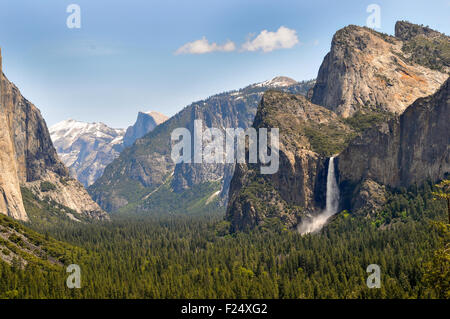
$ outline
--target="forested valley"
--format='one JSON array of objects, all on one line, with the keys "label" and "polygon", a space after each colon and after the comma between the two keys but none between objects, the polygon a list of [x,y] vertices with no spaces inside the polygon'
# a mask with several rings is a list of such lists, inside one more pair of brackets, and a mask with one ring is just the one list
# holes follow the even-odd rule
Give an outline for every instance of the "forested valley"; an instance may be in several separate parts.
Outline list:
[{"label": "forested valley", "polygon": [[[221,213],[198,216],[174,215],[168,216],[147,214],[136,216],[116,215],[107,223],[19,223],[5,216],[0,221],[30,236],[36,244],[59,260],[58,264],[30,262],[25,266],[14,260],[12,266],[0,261],[0,298],[449,298],[449,230],[446,201],[435,197],[431,183],[421,188],[414,187],[391,192],[389,200],[383,209],[374,216],[358,216],[346,211],[340,213],[319,233],[302,236],[294,231],[286,229],[276,221],[248,233],[228,233],[228,224]],[[81,267],[81,289],[67,289],[66,284],[66,266],[73,263]],[[366,269],[369,264],[378,264],[381,270],[381,289],[369,289],[366,284],[367,275]]]}]

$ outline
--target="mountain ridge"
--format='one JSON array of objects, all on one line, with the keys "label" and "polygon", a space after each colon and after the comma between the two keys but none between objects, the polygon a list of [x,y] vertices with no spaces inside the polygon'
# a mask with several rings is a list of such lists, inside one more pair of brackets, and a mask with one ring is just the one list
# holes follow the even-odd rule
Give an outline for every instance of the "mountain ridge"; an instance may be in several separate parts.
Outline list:
[{"label": "mountain ridge", "polygon": [[[181,164],[175,165],[170,156],[171,150],[170,133],[176,128],[185,127],[192,131],[194,119],[201,119],[206,127],[216,127],[220,129],[236,127],[246,128],[250,126],[256,111],[257,105],[263,92],[270,88],[258,86],[256,83],[239,90],[235,90],[218,94],[203,100],[192,103],[142,138],[126,150],[106,168],[103,176],[89,188],[89,192],[100,205],[108,211],[115,211],[128,205],[135,205],[166,181],[172,173],[174,176],[171,182],[171,189],[178,193],[186,191],[192,186],[207,183],[223,178],[221,196],[221,201],[225,202],[234,165],[218,164]],[[306,95],[314,81],[308,81],[281,88],[288,91],[301,92]],[[218,190],[211,188],[211,195]]]},{"label": "mountain ridge", "polygon": [[49,130],[54,144],[57,150],[58,155],[70,171],[71,176],[77,178],[85,187],[89,187],[103,174],[104,168],[116,158],[124,148],[132,145],[136,140],[149,132],[162,122],[164,122],[167,117],[161,113],[153,111],[147,112],[139,112],[136,122],[126,130],[124,129],[111,128],[101,122],[90,123],[78,121],[71,119],[62,121],[52,126]]}]

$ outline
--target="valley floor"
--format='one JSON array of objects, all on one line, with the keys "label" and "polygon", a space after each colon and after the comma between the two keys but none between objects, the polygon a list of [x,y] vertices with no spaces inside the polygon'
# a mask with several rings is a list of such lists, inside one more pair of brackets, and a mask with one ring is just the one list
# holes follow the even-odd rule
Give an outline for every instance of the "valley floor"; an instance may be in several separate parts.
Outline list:
[{"label": "valley floor", "polygon": [[[47,223],[27,224],[39,233],[45,234],[36,245],[45,251],[50,240],[53,247],[61,247],[59,259],[66,265],[75,263],[81,266],[81,289],[67,289],[66,284],[67,275],[65,267],[55,265],[45,267],[31,260],[26,267],[0,262],[0,298],[449,298],[448,271],[449,255],[442,255],[442,246],[449,241],[448,225],[445,225],[447,210],[445,203],[434,199],[429,185],[421,190],[406,190],[392,194],[389,202],[379,214],[371,218],[358,217],[346,212],[340,213],[321,233],[303,236],[283,228],[275,223],[250,233],[229,234],[222,215],[210,216],[115,216],[111,222],[94,224],[66,223],[50,227]],[[378,264],[381,269],[381,289],[369,289],[366,284],[367,275],[366,269],[369,264]],[[4,218],[1,223],[8,225],[10,219]],[[59,242],[51,240],[49,236],[56,238]],[[444,273],[435,270],[444,269]]]}]

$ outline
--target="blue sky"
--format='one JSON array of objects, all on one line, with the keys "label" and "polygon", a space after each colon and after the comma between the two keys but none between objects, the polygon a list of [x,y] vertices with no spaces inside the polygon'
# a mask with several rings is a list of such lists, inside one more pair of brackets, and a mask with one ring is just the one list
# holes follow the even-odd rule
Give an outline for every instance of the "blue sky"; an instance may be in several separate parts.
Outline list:
[{"label": "blue sky", "polygon": [[[138,111],[156,110],[171,116],[192,102],[214,94],[270,79],[278,75],[284,75],[299,80],[315,78],[323,58],[329,49],[331,39],[336,30],[350,24],[365,25],[368,15],[366,9],[369,4],[378,4],[381,9],[381,31],[390,34],[394,32],[395,21],[403,19],[428,26],[450,35],[450,0],[416,1],[392,0],[388,1],[360,0],[335,1],[241,0],[158,1],[130,0],[125,1],[103,0],[0,0],[0,43],[3,53],[3,69],[8,78],[20,88],[24,96],[40,108],[48,125],[70,118],[89,122],[100,121],[114,127],[126,127],[134,122]],[[298,42],[265,53],[253,46],[254,51],[242,50],[242,44],[252,41],[264,30],[275,32],[282,26],[295,33]],[[204,38],[209,44],[216,43],[218,48],[231,40],[236,48],[232,51],[221,50],[203,54],[175,54],[183,45]],[[66,27],[67,7],[74,2],[81,7],[81,29],[70,29]]]}]

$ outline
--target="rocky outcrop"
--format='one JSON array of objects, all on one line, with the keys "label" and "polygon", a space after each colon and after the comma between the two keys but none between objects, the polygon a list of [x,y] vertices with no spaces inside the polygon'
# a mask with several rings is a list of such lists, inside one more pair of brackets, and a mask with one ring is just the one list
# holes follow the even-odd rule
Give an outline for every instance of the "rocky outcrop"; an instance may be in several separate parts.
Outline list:
[{"label": "rocky outcrop", "polygon": [[53,145],[46,125],[38,109],[31,103],[23,97],[17,87],[9,81],[0,70],[0,143],[3,147],[0,157],[0,193],[0,212],[21,220],[27,220],[27,216],[21,199],[20,186],[32,188],[33,184],[45,181],[51,182],[57,180],[60,184],[58,189],[66,194],[62,197],[55,193],[48,196],[61,205],[69,206],[73,203],[77,203],[76,212],[97,216],[95,218],[107,218],[106,214],[92,200],[82,186],[75,181],[71,181],[67,169],[59,159]]},{"label": "rocky outcrop", "polygon": [[232,231],[244,230],[264,225],[273,218],[280,221],[289,228],[296,226],[306,212],[314,212],[325,205],[325,191],[322,186],[326,184],[327,166],[327,155],[340,151],[346,144],[347,137],[352,134],[352,130],[334,113],[320,106],[312,104],[303,96],[273,91],[269,91],[264,94],[252,127],[279,128],[280,132],[280,163],[278,171],[271,175],[261,175],[258,164],[238,164],[231,183],[226,218],[230,221]]},{"label": "rocky outcrop", "polygon": [[120,129],[113,129],[102,123],[88,123],[72,120],[65,120],[50,127],[50,134],[54,145],[60,158],[69,169],[71,175],[79,181],[86,187],[92,184],[98,178],[102,175],[104,168],[116,158],[123,149],[123,136],[126,130]]},{"label": "rocky outcrop", "polygon": [[13,217],[13,218],[26,221],[28,218],[23,203],[20,188],[20,184],[13,140],[12,131],[10,130],[11,124],[11,117],[7,115],[10,113],[6,108],[6,95],[4,92],[7,88],[2,69],[2,62],[1,47],[0,49],[0,151],[0,213]]},{"label": "rocky outcrop", "polygon": [[[385,204],[389,188],[406,187],[428,181],[437,181],[449,173],[449,150],[450,132],[448,128],[449,109],[447,68],[449,54],[448,37],[428,28],[401,22],[396,25],[396,37],[388,36],[364,27],[350,26],[338,31],[333,38],[332,46],[321,67],[314,87],[308,94],[313,102],[301,101],[296,97],[266,93],[253,126],[280,127],[280,168],[278,173],[265,176],[258,174],[258,165],[238,165],[231,183],[226,219],[231,222],[231,231],[245,230],[278,222],[285,227],[293,227],[305,216],[321,210],[324,206],[326,166],[326,157],[340,153],[335,162],[341,195],[341,209],[349,209],[354,213],[373,214]],[[343,123],[350,123],[360,134],[353,132]],[[332,111],[329,115],[316,103]],[[366,130],[367,124],[375,126]],[[354,123],[359,120],[368,122]]]},{"label": "rocky outcrop", "polygon": [[408,41],[419,36],[423,36],[427,38],[438,38],[444,35],[443,34],[430,28],[426,26],[414,24],[406,21],[397,21],[395,27],[395,37],[403,41]]},{"label": "rocky outcrop", "polygon": [[[400,116],[388,122],[371,129],[355,139],[338,157],[339,179],[341,187],[344,193],[344,206],[358,208],[361,197],[357,195],[356,189],[369,180],[376,183],[394,188],[405,187],[416,184],[420,185],[427,181],[435,182],[443,178],[450,173],[450,133],[448,121],[450,117],[450,80],[448,79],[435,94],[425,98],[421,98],[416,101]],[[379,196],[380,192],[375,187],[373,192],[368,189],[374,196]]]},{"label": "rocky outcrop", "polygon": [[177,128],[187,128],[192,131],[195,119],[201,119],[204,127],[215,127],[223,131],[227,128],[246,128],[251,125],[263,92],[273,88],[290,92],[306,94],[314,82],[310,81],[300,83],[285,77],[278,77],[273,80],[251,85],[243,89],[215,95],[207,99],[193,103],[165,122],[159,125],[151,132],[139,139],[132,145],[124,150],[119,157],[106,168],[104,174],[88,189],[92,196],[106,211],[115,211],[128,204],[135,204],[151,197],[152,192],[166,182],[172,176],[170,188],[177,193],[185,192],[195,185],[218,180],[222,181],[222,189],[220,197],[222,204],[226,201],[229,185],[234,169],[234,165],[215,164],[174,164],[171,158],[171,132]]},{"label": "rocky outcrop", "polygon": [[[353,213],[358,213],[363,212],[369,216],[373,216],[376,212],[380,210],[386,202],[388,193],[385,186],[381,185],[374,181],[369,178],[362,180],[355,189],[351,194],[352,198],[350,200],[351,204],[350,208]],[[343,193],[343,197],[347,194]]]},{"label": "rocky outcrop", "polygon": [[[17,167],[14,154],[14,148],[8,127],[8,120],[4,111],[0,109],[0,173],[0,213],[8,215],[16,219],[23,220],[27,220],[28,218],[23,205],[19,180],[17,173]],[[1,79],[0,80],[0,98],[2,90]],[[2,108],[3,103],[0,99],[0,108]],[[0,69],[0,79],[2,73]]]},{"label": "rocky outcrop", "polygon": [[422,25],[418,25],[403,21],[398,21],[395,26],[395,36],[403,41],[402,49],[403,55],[403,59],[407,61],[419,64],[431,69],[441,71],[439,72],[450,74],[450,38],[444,34],[431,29]]},{"label": "rocky outcrop", "polygon": [[142,137],[153,130],[158,125],[165,122],[169,118],[161,113],[153,111],[149,112],[139,112],[137,119],[134,125],[129,127],[128,128],[123,138],[123,143],[125,147],[131,146],[137,139]]},{"label": "rocky outcrop", "polygon": [[[400,114],[413,102],[418,98],[427,96],[435,92],[446,79],[448,75],[430,66],[431,62],[419,64],[420,59],[411,59],[409,51],[405,41],[415,34],[424,34],[431,35],[435,33],[423,28],[416,32],[408,31],[412,29],[404,24],[397,24],[396,28],[398,37],[394,37],[379,33],[365,27],[349,26],[337,31],[333,38],[330,52],[326,56],[320,68],[311,99],[313,103],[324,106],[344,117],[349,117],[358,112],[384,111]],[[435,55],[434,50],[423,54],[428,57]],[[443,41],[448,42],[448,36]]]}]

